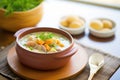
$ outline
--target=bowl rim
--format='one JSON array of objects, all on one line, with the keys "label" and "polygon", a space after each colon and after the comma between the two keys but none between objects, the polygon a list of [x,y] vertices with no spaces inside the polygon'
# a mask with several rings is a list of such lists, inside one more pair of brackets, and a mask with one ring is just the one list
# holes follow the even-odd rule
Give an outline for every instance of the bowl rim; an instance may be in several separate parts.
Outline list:
[{"label": "bowl rim", "polygon": [[[78,15],[66,15],[62,17],[61,18],[59,22],[59,27],[64,28],[66,30],[72,30],[70,31],[75,30],[76,30],[85,28],[85,24],[86,22],[85,18],[82,17]],[[60,24],[60,21],[64,18],[68,16],[76,16],[83,20],[84,22],[83,26],[76,28],[69,28],[64,26]]]},{"label": "bowl rim", "polygon": [[[12,13],[14,14],[18,14],[27,13],[35,10],[39,8],[42,8],[43,6],[43,2],[42,2],[35,7],[31,9],[24,11],[16,11]],[[6,12],[6,9],[2,8],[1,7],[0,11],[5,12]]]},{"label": "bowl rim", "polygon": [[105,34],[115,32],[116,28],[116,24],[115,21],[112,20],[108,18],[95,18],[91,20],[108,20],[112,22],[113,26],[113,28],[109,31],[105,32],[93,29],[90,25],[90,21],[89,23],[89,27],[88,27],[90,30],[100,34]]},{"label": "bowl rim", "polygon": [[85,25],[84,27],[85,24],[83,26],[76,28],[69,28],[64,26],[60,24],[59,23],[60,26],[59,27],[63,29],[72,31],[81,30],[85,28]]},{"label": "bowl rim", "polygon": [[[37,55],[53,55],[53,54],[58,54],[58,53],[61,53],[69,49],[69,48],[73,47],[74,43],[73,37],[71,36],[71,34],[64,30],[61,29],[53,28],[53,27],[32,27],[32,28],[28,28],[28,30],[25,30],[24,31],[18,34],[18,36],[16,37],[16,42],[19,47],[22,48],[23,50],[28,51],[29,53],[37,54]],[[70,45],[66,48],[64,50],[61,51],[57,51],[57,52],[51,52],[52,53],[44,54],[44,53],[39,53],[39,52],[32,52],[32,51],[30,51],[21,46],[21,44],[19,43],[20,36],[25,32],[27,32],[31,30],[35,30],[35,29],[42,29],[43,28],[43,29],[54,29],[54,30],[58,30],[62,32],[63,32],[69,36],[69,38],[71,38],[69,39],[71,42],[70,42]],[[52,32],[52,31],[48,31],[48,32]],[[61,35],[63,35],[64,36],[62,33]],[[60,33],[58,33],[59,35]],[[35,31],[38,32],[38,31]],[[54,32],[54,31],[53,31]],[[56,32],[55,32],[56,33]],[[29,33],[30,34],[30,33]],[[27,35],[27,34],[26,34]],[[24,35],[25,36],[25,35]],[[66,37],[66,36],[65,36]],[[68,38],[68,37],[67,38]],[[70,39],[71,39],[71,40]]]},{"label": "bowl rim", "polygon": [[105,34],[110,33],[115,31],[115,28],[111,29],[111,30],[106,32],[102,31],[99,31],[98,29],[98,31],[90,27],[89,28],[90,30],[100,34],[104,33],[102,34]]}]

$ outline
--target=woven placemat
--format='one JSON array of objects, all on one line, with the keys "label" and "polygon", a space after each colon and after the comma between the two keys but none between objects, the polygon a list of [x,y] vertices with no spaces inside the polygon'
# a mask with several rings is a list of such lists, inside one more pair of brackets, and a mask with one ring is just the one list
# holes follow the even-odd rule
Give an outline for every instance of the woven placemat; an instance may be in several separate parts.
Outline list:
[{"label": "woven placemat", "polygon": [[[97,74],[96,73],[93,79],[94,80],[109,80],[109,79],[114,72],[118,69],[119,66],[120,68],[120,58],[118,58],[114,56],[108,54],[104,52],[97,49],[94,49],[85,45],[83,45],[78,42],[76,42],[76,43],[81,45],[87,52],[87,53],[89,56],[93,53],[100,53],[104,55],[105,59],[105,65],[99,70]],[[17,80],[24,80],[18,76],[11,71],[7,63],[6,57],[9,50],[9,49],[15,45],[15,43],[12,43],[11,45],[6,48],[2,51],[0,53],[0,75],[1,73],[0,78],[0,80],[10,80],[8,79]],[[88,64],[83,71],[75,77],[70,80],[87,80],[87,79],[89,75],[89,73],[90,69]]]}]

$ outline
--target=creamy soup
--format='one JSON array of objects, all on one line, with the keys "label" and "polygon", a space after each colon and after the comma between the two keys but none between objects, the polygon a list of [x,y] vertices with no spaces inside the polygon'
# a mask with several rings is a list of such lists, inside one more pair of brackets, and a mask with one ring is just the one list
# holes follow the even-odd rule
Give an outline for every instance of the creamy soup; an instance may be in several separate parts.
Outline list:
[{"label": "creamy soup", "polygon": [[66,49],[70,44],[70,42],[68,38],[60,34],[55,33],[51,32],[37,32],[33,33],[26,35],[19,40],[20,45],[24,48],[28,50],[33,52],[44,53],[48,53],[60,51]]}]

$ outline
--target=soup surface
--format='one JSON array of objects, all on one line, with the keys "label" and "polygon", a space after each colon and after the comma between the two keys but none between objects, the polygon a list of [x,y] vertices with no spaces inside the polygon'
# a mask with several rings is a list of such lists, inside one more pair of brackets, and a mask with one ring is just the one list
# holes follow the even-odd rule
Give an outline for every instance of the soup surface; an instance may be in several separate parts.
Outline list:
[{"label": "soup surface", "polygon": [[60,51],[67,48],[70,44],[70,42],[67,37],[63,36],[63,35],[51,32],[36,32],[34,33],[28,34],[23,37],[19,40],[20,45],[24,48],[30,51],[41,53],[46,53],[47,54],[48,53]]}]

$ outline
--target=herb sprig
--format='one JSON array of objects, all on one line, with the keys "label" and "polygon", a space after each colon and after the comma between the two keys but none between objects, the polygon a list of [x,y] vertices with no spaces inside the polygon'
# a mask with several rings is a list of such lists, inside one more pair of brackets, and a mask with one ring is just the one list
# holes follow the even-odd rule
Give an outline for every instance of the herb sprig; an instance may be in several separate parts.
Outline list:
[{"label": "herb sprig", "polygon": [[6,15],[13,13],[15,11],[26,11],[31,9],[35,7],[40,4],[40,3],[44,1],[45,0],[0,0],[0,8],[2,8],[6,10]]},{"label": "herb sprig", "polygon": [[40,40],[45,40],[50,39],[54,37],[54,34],[53,33],[43,32],[39,33],[41,34],[37,34],[37,38],[42,39]]}]

